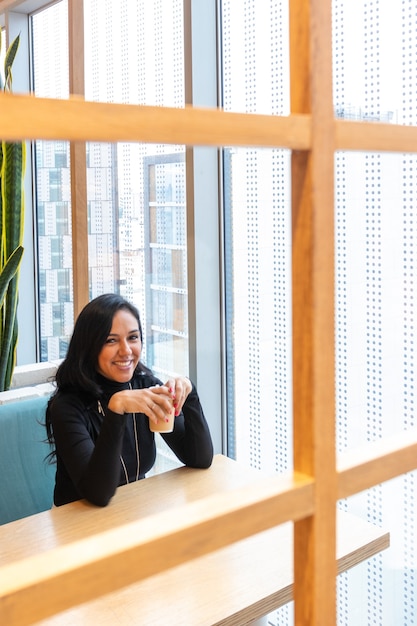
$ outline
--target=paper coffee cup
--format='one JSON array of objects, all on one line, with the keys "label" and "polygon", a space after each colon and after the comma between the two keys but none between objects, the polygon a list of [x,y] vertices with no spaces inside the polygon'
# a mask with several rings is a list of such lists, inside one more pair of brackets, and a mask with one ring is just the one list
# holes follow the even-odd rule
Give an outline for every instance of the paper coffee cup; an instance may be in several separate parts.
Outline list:
[{"label": "paper coffee cup", "polygon": [[166,421],[159,419],[157,423],[156,423],[149,419],[149,427],[152,432],[167,433],[172,432],[174,427],[175,411],[174,406],[169,416],[168,421]]}]

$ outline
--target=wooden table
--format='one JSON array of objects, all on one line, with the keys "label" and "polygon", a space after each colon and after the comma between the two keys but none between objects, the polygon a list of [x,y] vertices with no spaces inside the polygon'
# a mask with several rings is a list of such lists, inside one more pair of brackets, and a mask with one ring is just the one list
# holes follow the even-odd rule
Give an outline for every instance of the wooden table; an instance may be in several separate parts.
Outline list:
[{"label": "wooden table", "polygon": [[[161,573],[40,622],[44,626],[115,626],[148,626],[165,624],[182,626],[241,625],[258,618],[290,601],[292,597],[293,572],[292,561],[292,523],[287,523]],[[1,526],[0,531],[0,557],[2,565],[62,546],[123,523],[199,500],[218,492],[226,492],[249,484],[259,479],[259,474],[221,455],[217,455],[210,470],[195,470],[183,467],[120,488],[108,507],[101,509],[80,501]],[[354,516],[338,512],[338,572],[342,572],[369,558],[389,546],[389,534],[378,528]]]}]

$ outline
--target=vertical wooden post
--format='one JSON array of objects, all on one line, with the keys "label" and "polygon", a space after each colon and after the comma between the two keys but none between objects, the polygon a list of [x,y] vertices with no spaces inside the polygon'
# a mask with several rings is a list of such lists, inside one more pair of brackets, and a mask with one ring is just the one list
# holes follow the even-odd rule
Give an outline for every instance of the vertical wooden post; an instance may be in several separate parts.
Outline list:
[{"label": "vertical wooden post", "polygon": [[334,624],[336,620],[336,529],[335,400],[334,311],[334,128],[332,94],[331,0],[291,0],[290,6],[291,113],[312,114],[312,150],[292,153],[293,322],[294,470],[312,475],[316,479],[314,516],[294,523],[295,626],[317,626]]},{"label": "vertical wooden post", "polygon": [[[86,165],[86,142],[72,142],[70,144],[70,165],[72,220],[72,246],[74,315],[75,319],[89,299],[88,246],[87,186]],[[84,11],[83,0],[68,0],[69,52],[69,89],[70,95],[84,96],[85,91],[84,82],[84,21],[83,17]]]}]

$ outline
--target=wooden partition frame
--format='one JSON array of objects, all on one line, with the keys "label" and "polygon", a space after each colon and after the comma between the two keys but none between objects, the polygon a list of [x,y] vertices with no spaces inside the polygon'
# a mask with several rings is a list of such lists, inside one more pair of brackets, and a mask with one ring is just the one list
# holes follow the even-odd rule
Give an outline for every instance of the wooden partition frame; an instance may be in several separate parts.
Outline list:
[{"label": "wooden partition frame", "polygon": [[[334,343],[334,156],[337,150],[417,152],[417,128],[336,120],[333,115],[332,84],[331,0],[290,0],[291,114],[285,117],[230,113],[189,107],[177,109],[86,102],[76,95],[65,101],[0,94],[0,137],[10,140],[61,139],[73,142],[98,141],[128,141],[218,146],[260,146],[289,148],[292,152],[293,279],[293,325],[294,473],[283,487],[281,480],[265,482],[265,488],[254,493],[238,492],[232,502],[214,498],[209,511],[185,509],[174,530],[172,520],[161,528],[172,528],[164,533],[149,529],[143,535],[146,519],[140,524],[142,536],[148,537],[148,545],[127,545],[116,528],[111,536],[112,542],[97,543],[97,555],[76,564],[78,573],[89,575],[101,572],[99,578],[103,586],[103,562],[111,563],[110,571],[122,570],[125,554],[150,549],[152,554],[152,573],[190,559],[186,547],[191,537],[208,551],[218,548],[220,539],[231,542],[287,520],[295,520],[295,624],[314,626],[336,623],[336,604],[335,513],[337,500],[417,468],[417,431],[413,430],[341,457],[337,467],[335,454]],[[59,592],[53,578],[46,577],[34,590],[50,599]],[[74,284],[83,284],[85,264],[74,265]],[[76,220],[75,237],[84,238],[85,219]],[[1,0],[0,11],[18,4],[12,0]],[[170,541],[170,562],[163,557],[166,541]],[[113,576],[105,580],[105,590],[112,589]],[[69,7],[80,6],[80,0],[69,0]],[[207,532],[218,540],[207,545]]]},{"label": "wooden partition frame", "polygon": [[[72,250],[73,272],[73,296],[74,318],[76,318],[89,299],[88,226],[86,140],[70,141],[71,212],[72,220]],[[71,0],[68,4],[69,70],[69,93],[82,97],[85,93],[84,76],[84,21],[83,0]]]},{"label": "wooden partition frame", "polygon": [[315,514],[296,523],[294,528],[295,624],[332,624],[335,619],[336,589],[336,522],[335,517],[337,493],[336,480],[335,426],[334,349],[334,140],[332,82],[332,34],[331,1],[318,1],[290,0],[290,88],[292,113],[309,115],[311,120],[311,139],[309,149],[304,152],[292,150],[291,172],[292,210],[293,396],[294,452],[294,469],[315,477]]}]

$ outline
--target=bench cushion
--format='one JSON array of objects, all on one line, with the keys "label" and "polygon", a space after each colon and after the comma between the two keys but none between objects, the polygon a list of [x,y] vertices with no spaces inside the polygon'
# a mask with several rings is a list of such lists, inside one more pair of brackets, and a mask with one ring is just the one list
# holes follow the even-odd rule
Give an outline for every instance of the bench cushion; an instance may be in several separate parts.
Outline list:
[{"label": "bench cushion", "polygon": [[5,523],[49,509],[52,505],[55,471],[55,466],[48,463],[45,459],[50,450],[48,445],[44,441],[46,437],[46,432],[44,424],[46,407],[49,396],[42,396],[35,398],[27,399],[0,405],[0,474],[1,478],[0,501],[0,525]]}]

